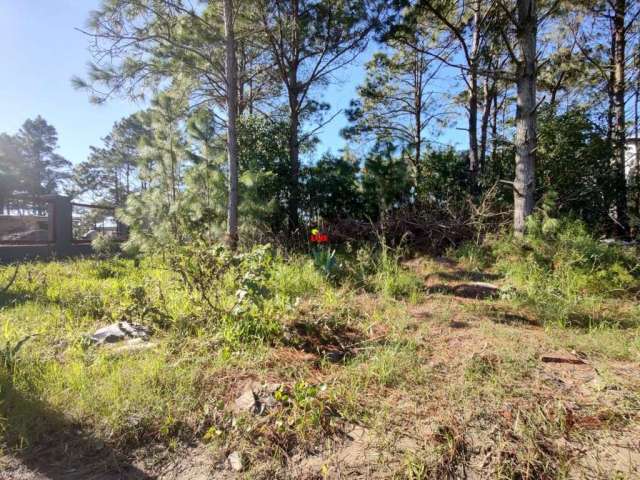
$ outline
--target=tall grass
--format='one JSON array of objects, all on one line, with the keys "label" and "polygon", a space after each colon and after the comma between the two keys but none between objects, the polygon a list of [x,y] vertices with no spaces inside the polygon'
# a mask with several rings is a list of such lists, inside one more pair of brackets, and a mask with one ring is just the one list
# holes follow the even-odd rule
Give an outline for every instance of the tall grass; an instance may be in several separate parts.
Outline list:
[{"label": "tall grass", "polygon": [[[193,433],[211,409],[217,409],[225,389],[224,382],[212,390],[201,383],[228,369],[254,365],[266,346],[289,343],[291,334],[286,331],[294,321],[316,322],[329,339],[332,329],[348,328],[354,313],[344,302],[350,285],[355,282],[351,270],[343,272],[344,286],[338,284],[316,268],[312,258],[304,256],[283,257],[267,249],[239,254],[235,259],[216,249],[198,253],[203,264],[192,264],[189,251],[174,252],[185,269],[190,268],[185,278],[169,257],[166,261],[149,257],[137,261],[126,259],[82,259],[23,265],[11,287],[0,297],[0,346],[6,346],[6,365],[0,363],[0,428],[9,444],[27,445],[38,440],[39,435],[64,422],[83,425],[105,439],[118,444],[139,442],[150,436],[156,440]],[[124,353],[91,345],[86,339],[99,327],[121,320],[144,324],[152,330],[152,348]],[[408,295],[414,288],[413,278],[389,259],[382,262],[376,257],[364,281],[377,290],[394,297]],[[217,276],[201,267],[223,265],[226,270]],[[0,267],[0,284],[15,271]],[[200,291],[192,286],[195,280],[202,282]],[[21,345],[20,339],[37,334]],[[208,294],[212,306],[202,298]]]},{"label": "tall grass", "polygon": [[505,275],[508,281],[515,289],[513,300],[531,307],[542,321],[565,326],[595,327],[605,325],[620,327],[638,326],[640,314],[635,298],[640,288],[640,268],[637,249],[605,244],[592,236],[583,223],[574,220],[550,218],[543,213],[539,213],[529,218],[528,232],[523,240],[505,237],[492,243],[497,269]]}]

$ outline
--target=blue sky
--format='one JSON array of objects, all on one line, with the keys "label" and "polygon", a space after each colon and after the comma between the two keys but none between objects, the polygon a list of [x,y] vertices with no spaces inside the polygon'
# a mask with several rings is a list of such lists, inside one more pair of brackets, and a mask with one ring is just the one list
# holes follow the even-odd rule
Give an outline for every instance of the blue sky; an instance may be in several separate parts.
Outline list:
[{"label": "blue sky", "polygon": [[[74,28],[84,27],[89,11],[99,5],[99,0],[0,0],[0,99],[2,103],[2,114],[0,118],[0,132],[15,133],[25,119],[41,115],[59,131],[59,152],[75,164],[87,158],[90,145],[100,145],[100,139],[109,132],[113,123],[124,116],[139,110],[140,106],[124,100],[112,100],[105,105],[98,106],[89,103],[86,93],[74,90],[70,80],[74,75],[84,76],[89,59],[88,38]],[[357,63],[341,73],[336,80],[322,95],[321,100],[329,102],[335,110],[347,107],[363,77],[362,65],[366,60],[366,54]],[[338,133],[346,123],[344,115],[340,114],[319,133],[321,141],[318,153],[331,149],[335,154],[345,144]]]},{"label": "blue sky", "polygon": [[75,91],[70,83],[71,76],[84,74],[89,57],[86,37],[74,28],[83,26],[89,10],[98,4],[98,0],[0,0],[0,97],[2,104],[2,113],[0,117],[0,132],[14,133],[26,119],[41,115],[59,131],[60,153],[75,163],[85,159],[89,151],[89,146],[99,144],[100,138],[108,133],[114,121],[138,109],[135,105],[120,100],[101,106],[89,104],[86,93]]}]

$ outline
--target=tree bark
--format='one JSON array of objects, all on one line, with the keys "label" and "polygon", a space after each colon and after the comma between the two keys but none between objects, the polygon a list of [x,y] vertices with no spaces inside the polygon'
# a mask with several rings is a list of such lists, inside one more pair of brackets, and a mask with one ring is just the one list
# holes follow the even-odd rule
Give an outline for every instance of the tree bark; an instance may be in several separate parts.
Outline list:
[{"label": "tree bark", "polygon": [[300,170],[299,147],[300,111],[300,101],[299,96],[300,92],[298,82],[298,68],[299,50],[298,46],[299,38],[299,5],[298,0],[292,0],[292,21],[293,25],[291,43],[293,50],[291,54],[291,62],[289,66],[289,75],[287,86],[289,100],[290,116],[289,138],[288,143],[290,158],[290,186],[288,210],[289,222],[289,232],[292,233],[298,228],[299,224],[298,210],[299,208],[299,176]]},{"label": "tree bark", "polygon": [[223,9],[225,37],[226,93],[227,115],[227,145],[229,178],[227,228],[227,245],[233,250],[237,249],[238,237],[238,152],[237,129],[238,101],[238,68],[236,54],[236,45],[233,14],[233,0],[224,0]]},{"label": "tree bark", "polygon": [[614,174],[615,204],[615,220],[618,233],[623,235],[627,233],[628,229],[627,198],[626,173],[625,167],[626,161],[625,148],[626,138],[625,103],[625,93],[626,89],[625,80],[625,24],[626,0],[615,0],[613,24],[614,28],[614,41],[615,45],[614,56],[613,108],[614,112],[613,139],[614,152],[612,169]]},{"label": "tree bark", "polygon": [[534,204],[535,176],[535,163],[537,140],[536,90],[537,72],[536,48],[537,44],[537,11],[536,0],[517,0],[517,33],[520,50],[520,57],[517,68],[516,136],[515,140],[516,152],[516,171],[513,185],[514,197],[514,231],[517,237],[524,235],[526,218],[533,212]]},{"label": "tree bark", "polygon": [[469,159],[470,185],[471,193],[475,194],[477,190],[479,164],[477,127],[478,121],[478,54],[480,38],[480,3],[478,0],[474,14],[474,29],[473,33],[471,57],[469,63],[469,78],[468,82],[469,94],[468,112],[469,148]]},{"label": "tree bark", "polygon": [[613,140],[614,120],[614,106],[615,102],[614,97],[615,71],[614,67],[615,63],[616,47],[616,39],[615,30],[611,30],[611,35],[610,58],[609,77],[607,83],[608,104],[607,117],[607,140],[611,145]]},{"label": "tree bark", "polygon": [[422,149],[422,135],[423,131],[422,114],[423,90],[423,70],[422,59],[419,53],[415,51],[414,62],[414,109],[415,133],[415,192],[417,194],[422,175],[421,161]]},{"label": "tree bark", "polygon": [[[639,97],[640,93],[640,71],[637,71],[635,83],[634,108],[634,151],[635,161],[634,165],[635,193],[635,215],[640,217],[640,145],[638,140],[640,133]],[[638,63],[638,57],[636,57],[636,67],[640,66]]]},{"label": "tree bark", "polygon": [[473,67],[470,73],[469,103],[468,107],[469,111],[468,121],[469,137],[469,164],[471,193],[476,193],[477,189],[478,166],[479,162],[478,155],[478,140],[477,129],[478,107],[478,99],[477,95],[478,81],[477,73]]},{"label": "tree bark", "polygon": [[495,79],[490,87],[490,80],[487,76],[484,81],[483,90],[484,102],[483,107],[483,111],[481,119],[480,151],[479,166],[480,172],[484,167],[486,162],[486,158],[488,138],[488,131],[492,106],[495,86]]},{"label": "tree bark", "polygon": [[288,208],[289,224],[289,230],[291,234],[298,228],[299,224],[298,210],[299,208],[299,174],[300,170],[299,149],[299,109],[297,93],[290,95],[290,120],[288,146],[290,157],[290,187]]}]

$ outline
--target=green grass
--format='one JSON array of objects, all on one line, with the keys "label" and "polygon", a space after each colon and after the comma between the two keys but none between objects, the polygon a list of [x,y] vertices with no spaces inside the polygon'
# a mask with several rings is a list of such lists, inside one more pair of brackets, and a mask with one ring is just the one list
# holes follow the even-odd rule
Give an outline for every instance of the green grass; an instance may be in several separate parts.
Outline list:
[{"label": "green grass", "polygon": [[549,219],[541,215],[530,218],[528,234],[523,241],[507,237],[494,242],[492,246],[496,259],[496,269],[504,274],[509,285],[513,287],[511,301],[533,309],[537,318],[548,324],[583,327],[591,329],[601,326],[636,328],[640,325],[640,306],[635,299],[640,288],[640,265],[638,251],[634,248],[626,248],[603,244],[591,236],[584,225],[577,221]]},{"label": "green grass", "polygon": [[[420,275],[396,257],[361,251],[340,258],[340,272],[330,278],[306,255],[283,257],[265,248],[233,258],[218,250],[197,252],[199,264],[185,250],[173,260],[83,259],[21,265],[16,280],[0,300],[0,426],[6,451],[33,446],[49,435],[81,429],[113,448],[122,450],[158,444],[175,451],[181,444],[204,442],[221,461],[232,450],[242,451],[251,478],[275,477],[293,456],[314,453],[328,442],[343,438],[345,426],[358,424],[375,431],[378,443],[388,449],[385,469],[400,478],[456,477],[471,460],[473,444],[490,423],[500,429],[494,441],[500,461],[489,466],[498,478],[535,478],[563,475],[567,468],[566,452],[544,440],[561,438],[565,412],[559,407],[546,417],[530,403],[540,371],[539,354],[551,350],[575,350],[596,363],[603,385],[615,385],[623,404],[610,401],[612,413],[630,423],[638,401],[631,385],[621,380],[613,362],[640,362],[640,335],[632,293],[637,281],[631,260],[583,241],[598,254],[582,261],[575,244],[557,236],[554,250],[542,244],[501,243],[492,247],[505,286],[501,299],[463,300],[450,293],[427,296]],[[89,344],[86,337],[98,328],[121,319],[149,326],[153,348],[123,353]],[[264,416],[233,414],[232,403],[249,381],[280,383],[276,405]],[[467,245],[456,268],[485,273],[484,254]],[[416,450],[392,455],[396,439],[414,430],[422,440]],[[587,269],[618,283],[616,289],[602,288],[584,279]],[[518,421],[503,419],[504,405],[517,405]],[[531,324],[508,320],[513,316],[545,326],[533,337]],[[13,276],[12,267],[0,267],[0,286]],[[448,268],[432,260],[423,260],[430,270]],[[602,321],[625,310],[623,321]],[[581,311],[590,322],[571,321]]]}]

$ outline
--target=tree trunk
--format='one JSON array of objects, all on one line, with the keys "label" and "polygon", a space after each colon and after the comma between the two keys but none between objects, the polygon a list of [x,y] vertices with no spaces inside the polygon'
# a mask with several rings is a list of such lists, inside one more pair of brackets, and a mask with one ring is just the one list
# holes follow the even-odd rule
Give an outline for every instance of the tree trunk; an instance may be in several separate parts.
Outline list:
[{"label": "tree trunk", "polygon": [[615,66],[616,43],[616,38],[615,31],[611,30],[610,62],[609,77],[607,83],[608,104],[607,117],[607,141],[611,144],[613,140],[614,120],[614,103],[615,105],[614,96],[615,73],[614,64]]},{"label": "tree trunk", "polygon": [[468,82],[469,94],[468,112],[469,116],[468,120],[469,138],[469,157],[470,187],[472,195],[477,192],[477,179],[479,167],[477,126],[478,114],[478,53],[480,38],[479,26],[480,18],[480,2],[477,2],[474,14],[474,27],[472,43],[472,56],[469,60],[469,78]]},{"label": "tree trunk", "polygon": [[492,160],[496,160],[495,156],[496,156],[498,149],[498,97],[497,88],[494,93],[493,100],[493,107],[491,127],[492,131],[491,137],[492,139],[492,150],[491,148],[492,156]]},{"label": "tree trunk", "polygon": [[481,172],[485,165],[488,139],[488,131],[494,92],[495,79],[493,84],[489,86],[490,79],[486,77],[484,82],[483,91],[484,100],[483,109],[483,113],[481,119],[480,155],[479,162],[479,169]]},{"label": "tree trunk", "polygon": [[225,35],[226,85],[227,120],[227,143],[229,178],[228,203],[227,230],[227,245],[233,250],[237,249],[238,237],[238,143],[237,138],[238,92],[236,46],[233,18],[233,0],[224,0],[223,10]]},{"label": "tree trunk", "polygon": [[120,206],[121,195],[120,188],[119,176],[118,175],[117,167],[115,167],[114,170],[114,183],[115,189],[114,194],[115,206]]},{"label": "tree trunk", "polygon": [[414,184],[415,188],[417,194],[418,187],[421,180],[422,174],[421,162],[422,148],[421,150],[422,142],[421,138],[422,134],[422,123],[421,112],[417,111],[415,115],[416,126],[415,139],[415,176],[416,176]]},{"label": "tree trunk", "polygon": [[297,229],[299,225],[298,211],[299,205],[299,174],[300,170],[299,149],[299,109],[297,101],[297,92],[290,99],[290,123],[288,144],[291,164],[290,177],[290,186],[288,210],[289,222],[289,229],[290,233]]},{"label": "tree trunk", "polygon": [[535,174],[535,163],[537,140],[536,95],[537,67],[536,57],[537,37],[537,13],[536,0],[517,0],[517,33],[520,50],[520,57],[517,68],[516,137],[515,141],[516,149],[516,169],[513,187],[514,193],[514,231],[517,237],[524,235],[526,218],[532,213],[534,206]]},{"label": "tree trunk", "polygon": [[290,177],[290,186],[288,211],[289,221],[289,232],[292,233],[298,228],[299,224],[298,210],[299,208],[299,177],[300,169],[299,148],[300,110],[299,96],[300,92],[298,82],[298,71],[299,49],[298,47],[299,35],[298,29],[299,25],[299,7],[298,0],[292,0],[292,21],[293,25],[291,42],[293,51],[291,53],[291,62],[289,66],[288,91],[290,114],[290,123],[288,144],[291,164]]},{"label": "tree trunk", "polygon": [[416,196],[418,192],[419,182],[421,181],[422,171],[421,167],[422,143],[422,138],[423,126],[422,121],[423,77],[422,79],[423,70],[422,59],[420,54],[416,51],[414,58],[415,62],[414,69],[414,109],[415,133],[415,190]]},{"label": "tree trunk", "polygon": [[[640,71],[637,71],[635,84],[634,109],[634,150],[635,162],[634,167],[635,189],[635,215],[640,217],[640,145],[639,141],[640,127],[639,121],[640,121],[639,111],[640,79]],[[636,67],[639,67],[638,61],[638,57],[636,57]]]},{"label": "tree trunk", "polygon": [[614,151],[613,165],[615,197],[615,219],[618,233],[625,235],[628,230],[627,199],[625,145],[626,130],[625,113],[625,24],[626,0],[615,0],[614,18],[613,21],[615,45],[613,95],[614,109],[613,141]]},{"label": "tree trunk", "polygon": [[470,95],[468,108],[469,110],[468,126],[469,132],[469,160],[470,184],[471,192],[476,194],[477,188],[478,164],[478,149],[477,126],[478,105],[477,90],[478,83],[477,74],[472,70],[470,81],[471,84],[469,92]]}]

